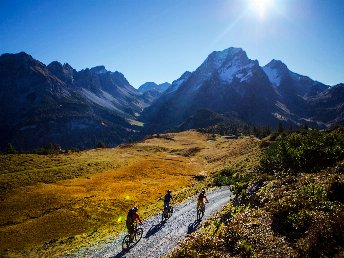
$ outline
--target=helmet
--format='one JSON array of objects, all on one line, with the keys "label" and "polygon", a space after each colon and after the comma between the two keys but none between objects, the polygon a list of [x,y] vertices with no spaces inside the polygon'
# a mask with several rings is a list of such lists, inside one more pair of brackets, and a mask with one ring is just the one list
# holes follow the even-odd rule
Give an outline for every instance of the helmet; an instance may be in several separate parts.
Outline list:
[{"label": "helmet", "polygon": [[134,206],[133,209],[135,212],[138,211],[138,207],[136,206]]},{"label": "helmet", "polygon": [[205,193],[205,189],[202,189],[201,193],[202,191],[203,195]]},{"label": "helmet", "polygon": [[169,193],[171,193],[171,190],[166,191]]}]

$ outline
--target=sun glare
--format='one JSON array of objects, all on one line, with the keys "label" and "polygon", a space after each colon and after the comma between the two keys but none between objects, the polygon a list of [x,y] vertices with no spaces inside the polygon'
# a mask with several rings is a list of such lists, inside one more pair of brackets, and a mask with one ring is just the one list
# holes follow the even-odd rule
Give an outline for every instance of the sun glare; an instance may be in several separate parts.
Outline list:
[{"label": "sun glare", "polygon": [[264,19],[266,16],[268,11],[272,8],[274,4],[274,0],[250,0],[250,6],[253,12],[257,14],[258,15],[260,19]]}]

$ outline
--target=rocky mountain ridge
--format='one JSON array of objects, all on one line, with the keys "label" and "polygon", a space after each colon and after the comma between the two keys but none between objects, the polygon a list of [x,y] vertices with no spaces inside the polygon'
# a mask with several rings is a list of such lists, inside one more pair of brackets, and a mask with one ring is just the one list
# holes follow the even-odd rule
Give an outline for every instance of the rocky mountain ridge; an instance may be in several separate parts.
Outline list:
[{"label": "rocky mountain ridge", "polygon": [[[289,70],[285,64],[277,60],[273,60],[262,68],[257,60],[251,60],[241,48],[229,48],[222,51],[213,51],[195,71],[185,73],[171,84],[165,83],[160,85],[150,82],[143,85],[137,90],[130,84],[122,73],[108,71],[103,65],[77,71],[68,64],[64,64],[54,61],[47,66],[23,52],[16,54],[4,54],[0,56],[0,146],[3,150],[8,142],[25,150],[41,147],[51,142],[59,144],[64,148],[90,148],[96,146],[97,142],[104,142],[110,147],[126,141],[142,137],[143,135],[187,128],[197,128],[201,125],[213,125],[218,118],[227,124],[258,125],[268,125],[273,128],[282,123],[287,126],[298,127],[305,123],[314,127],[323,128],[344,122],[344,84],[331,87]],[[224,118],[222,114],[232,114],[228,117]],[[194,121],[201,118],[205,121]]]},{"label": "rocky mountain ridge", "polygon": [[[318,113],[326,113],[333,100],[335,94],[331,94],[332,88],[326,85],[299,74],[290,71],[286,65],[280,61],[273,60],[262,68],[257,61],[249,59],[245,51],[240,48],[229,48],[222,51],[213,51],[206,59],[194,72],[190,73],[181,81],[173,92],[168,89],[163,95],[143,112],[143,118],[145,122],[160,130],[171,130],[201,109],[209,109],[220,114],[228,112],[235,113],[239,119],[253,125],[269,125],[274,128],[281,122],[288,126],[298,127],[306,122],[312,126],[323,128],[342,122],[343,111],[339,106],[332,107],[335,111],[331,119],[324,116],[320,117]],[[317,110],[319,99],[326,99],[325,104]],[[337,96],[339,103],[344,103],[344,96]]]},{"label": "rocky mountain ridge", "polygon": [[136,126],[132,123],[145,106],[150,105],[136,89],[132,87],[121,73],[107,71],[103,65],[89,69],[85,69],[78,72],[68,64],[61,64],[55,61],[47,66],[22,51],[18,54],[5,54],[0,57],[0,106],[1,114],[0,119],[1,145],[2,149],[9,142],[25,150],[42,147],[49,143],[58,143],[64,148],[76,147],[81,149],[95,147],[98,142],[106,142],[110,147],[135,137]]}]

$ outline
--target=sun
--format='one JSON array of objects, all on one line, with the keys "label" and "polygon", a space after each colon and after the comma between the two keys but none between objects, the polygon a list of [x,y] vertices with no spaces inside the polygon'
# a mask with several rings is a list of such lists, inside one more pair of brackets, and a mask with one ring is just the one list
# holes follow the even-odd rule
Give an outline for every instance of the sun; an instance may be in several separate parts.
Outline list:
[{"label": "sun", "polygon": [[273,7],[274,3],[274,0],[250,0],[250,6],[252,11],[258,15],[260,19],[264,19],[266,16],[269,10]]}]

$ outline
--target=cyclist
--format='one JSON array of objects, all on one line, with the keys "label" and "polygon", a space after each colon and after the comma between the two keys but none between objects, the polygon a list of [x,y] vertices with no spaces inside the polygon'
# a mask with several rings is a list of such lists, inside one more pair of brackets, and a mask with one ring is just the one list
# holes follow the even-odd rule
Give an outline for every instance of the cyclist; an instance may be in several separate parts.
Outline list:
[{"label": "cyclist", "polygon": [[126,226],[128,230],[130,241],[131,243],[133,240],[134,233],[135,229],[135,225],[134,224],[136,220],[138,220],[140,224],[141,225],[142,225],[142,221],[138,213],[137,214],[138,208],[139,207],[135,206],[129,210],[127,215]]},{"label": "cyclist", "polygon": [[208,204],[208,200],[205,194],[205,192],[204,188],[198,196],[197,206],[197,210],[201,207],[203,210],[205,206],[204,202],[204,198]]},{"label": "cyclist", "polygon": [[164,198],[164,209],[169,210],[170,208],[170,201],[174,199],[173,198],[171,194],[171,190],[168,190],[167,193]]}]

